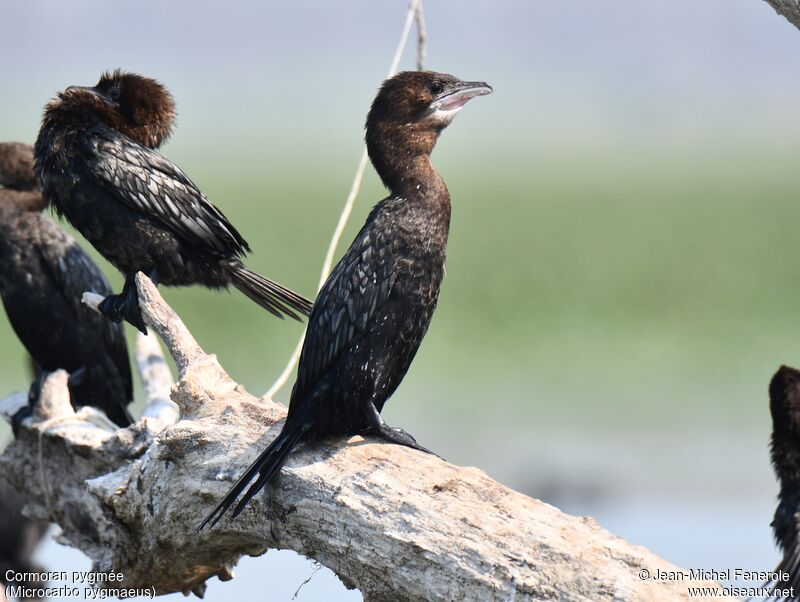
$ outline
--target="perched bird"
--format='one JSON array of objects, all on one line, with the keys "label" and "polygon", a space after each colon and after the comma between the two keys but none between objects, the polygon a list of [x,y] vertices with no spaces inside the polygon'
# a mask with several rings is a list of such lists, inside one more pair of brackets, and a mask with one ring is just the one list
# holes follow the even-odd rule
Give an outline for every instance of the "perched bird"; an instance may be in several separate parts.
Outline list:
[{"label": "perched bird", "polygon": [[42,126],[35,146],[36,170],[46,200],[96,247],[99,252],[127,277],[121,294],[106,298],[99,307],[102,313],[116,322],[125,319],[144,332],[134,278],[140,270],[155,282],[170,286],[201,284],[210,288],[225,288],[231,284],[274,315],[298,318],[295,311],[308,316],[312,302],[286,288],[247,269],[239,259],[251,249],[238,231],[177,166],[155,151],[170,134],[176,109],[170,94],[162,84],[149,78],[119,70],[103,74],[96,87],[68,87],[46,106]]},{"label": "perched bird", "polygon": [[796,593],[795,597],[781,597],[790,600],[800,600],[800,503],[800,371],[786,366],[781,366],[774,376],[769,386],[770,404],[773,426],[771,445],[771,461],[780,484],[779,501],[771,524],[777,542],[784,554],[783,559],[775,571],[784,571],[790,577],[785,581],[776,580],[770,583],[773,587],[785,590],[793,587]]},{"label": "perched bird", "polygon": [[19,142],[1,142],[0,147],[0,186],[10,191],[16,191],[20,193],[29,193],[38,197],[38,187],[33,169],[34,157],[32,145]]},{"label": "perched bird", "polygon": [[[5,578],[9,570],[14,573],[37,572],[41,570],[32,563],[32,556],[47,530],[47,524],[28,519],[21,514],[25,501],[10,484],[0,478],[0,584],[7,586],[10,582]],[[0,249],[3,249],[3,237],[4,207],[7,203],[27,205],[42,201],[36,186],[33,171],[33,148],[28,144],[8,142],[0,144],[0,207]],[[0,297],[3,291],[3,274],[7,264],[0,252]],[[40,374],[41,370],[31,356],[31,367],[33,374]],[[35,586],[39,583],[25,583],[29,586]]]},{"label": "perched bird", "polygon": [[32,559],[36,549],[46,533],[48,525],[42,522],[30,520],[22,515],[22,510],[25,504],[25,499],[8,483],[0,478],[0,584],[7,586],[15,584],[31,588],[41,587],[42,583],[38,580],[21,582],[17,583],[9,580],[14,574],[23,573],[40,573],[43,569],[35,565]]},{"label": "perched bird", "polygon": [[12,327],[32,358],[35,369],[48,372],[62,368],[71,374],[69,383],[72,402],[76,407],[88,405],[103,409],[110,419],[121,427],[132,423],[126,407],[132,399],[132,379],[123,326],[111,323],[81,303],[82,292],[89,290],[110,295],[110,286],[98,268],[72,237],[42,213],[44,202],[33,177],[33,151],[30,146],[17,143],[0,143],[0,213],[0,296]]},{"label": "perched bird", "polygon": [[470,98],[491,93],[492,88],[483,82],[464,82],[450,75],[431,72],[403,72],[383,82],[366,120],[366,141],[370,159],[390,194],[373,208],[366,222],[320,291],[311,314],[286,421],[280,434],[249,468],[200,527],[216,523],[258,473],[258,478],[235,508],[234,518],[277,471],[296,444],[329,436],[371,435],[385,441],[425,451],[406,431],[385,425],[379,413],[404,377],[426,333],[437,302],[445,264],[445,253],[450,221],[450,197],[444,181],[430,164],[430,155],[441,132]]}]

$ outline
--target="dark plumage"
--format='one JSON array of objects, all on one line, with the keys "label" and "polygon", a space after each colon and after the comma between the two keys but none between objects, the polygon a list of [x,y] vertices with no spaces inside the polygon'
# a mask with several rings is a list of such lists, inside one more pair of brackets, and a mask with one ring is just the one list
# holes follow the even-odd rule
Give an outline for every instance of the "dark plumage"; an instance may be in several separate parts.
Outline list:
[{"label": "dark plumage", "polygon": [[[21,514],[25,501],[6,480],[0,479],[0,584],[8,585],[6,578],[7,571],[22,572],[34,572],[39,569],[32,562],[32,557],[47,528],[46,524],[27,519]],[[0,249],[3,249],[5,206],[12,205],[32,206],[41,205],[41,198],[35,186],[35,179],[33,175],[33,148],[29,145],[18,143],[0,143],[0,185],[7,188],[0,188]],[[3,275],[7,267],[4,257],[0,251],[0,298],[3,292]],[[30,357],[32,372],[38,374],[41,370]]]},{"label": "dark plumage", "polygon": [[239,259],[251,249],[237,230],[178,167],[154,150],[170,135],[175,106],[168,91],[159,82],[134,74],[119,71],[104,74],[94,88],[70,87],[47,105],[36,145],[36,169],[46,201],[88,239],[98,251],[127,277],[123,294],[106,299],[99,308],[111,320],[126,319],[144,331],[133,279],[137,270],[166,285],[201,284],[210,288],[223,288],[232,285],[276,316],[298,317],[296,312],[308,315],[312,304],[301,296],[247,269]]},{"label": "dark plumage", "polygon": [[469,98],[492,92],[487,83],[463,82],[450,75],[428,72],[405,72],[385,81],[373,103],[366,122],[366,141],[371,160],[391,196],[379,202],[319,293],[309,323],[285,425],[276,439],[254,462],[200,527],[216,523],[258,473],[258,478],[236,506],[234,517],[279,469],[290,451],[300,442],[331,436],[371,435],[386,441],[426,451],[408,433],[388,427],[381,419],[380,412],[405,375],[423,339],[436,306],[444,270],[450,215],[450,198],[443,180],[431,166],[429,157],[439,135]]},{"label": "dark plumage", "polygon": [[103,294],[111,294],[110,286],[98,268],[72,237],[41,212],[44,202],[38,190],[18,190],[12,186],[29,187],[31,182],[11,179],[4,166],[18,163],[21,157],[28,157],[28,176],[32,170],[32,147],[16,144],[0,144],[0,178],[7,187],[0,189],[0,295],[11,325],[38,368],[47,373],[62,368],[71,374],[70,389],[73,406],[88,405],[103,409],[111,420],[123,427],[132,423],[126,407],[132,399],[132,379],[123,326],[111,323],[81,303],[82,292],[91,290]]},{"label": "dark plumage", "polygon": [[33,169],[34,159],[33,147],[28,144],[17,142],[2,142],[0,146],[0,187],[18,191],[38,191]]},{"label": "dark plumage", "polygon": [[[11,583],[5,578],[10,570],[14,573],[41,572],[42,569],[34,564],[32,558],[48,527],[46,523],[29,520],[22,515],[22,510],[25,504],[25,499],[8,483],[0,478],[0,584],[7,586]],[[18,585],[35,588],[41,586],[40,581],[27,581]]]},{"label": "dark plumage", "polygon": [[794,587],[795,597],[781,597],[787,600],[800,600],[800,503],[800,371],[786,366],[781,366],[774,376],[769,386],[770,404],[773,426],[771,445],[771,456],[773,467],[780,484],[779,501],[772,524],[776,540],[784,554],[783,559],[775,571],[785,571],[789,576],[788,581],[774,581],[771,585],[784,591]]}]

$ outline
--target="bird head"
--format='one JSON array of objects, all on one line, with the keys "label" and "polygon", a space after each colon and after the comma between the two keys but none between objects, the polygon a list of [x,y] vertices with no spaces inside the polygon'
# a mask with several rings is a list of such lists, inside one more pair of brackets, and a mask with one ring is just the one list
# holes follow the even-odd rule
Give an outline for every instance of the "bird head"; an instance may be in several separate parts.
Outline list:
[{"label": "bird head", "polygon": [[471,98],[492,93],[492,88],[486,82],[465,82],[451,75],[429,71],[402,72],[384,81],[373,102],[366,121],[366,140],[369,153],[375,167],[388,186],[387,175],[392,170],[392,163],[414,155],[426,155],[431,153],[441,131],[450,124],[455,116]]},{"label": "bird head", "polygon": [[170,135],[175,116],[175,105],[171,95],[165,86],[156,80],[133,73],[118,70],[103,73],[97,84],[93,87],[71,86],[58,95],[58,103],[94,112],[100,120],[143,145],[152,148],[158,148]]},{"label": "bird head", "polygon": [[0,186],[17,190],[31,190],[37,188],[33,170],[34,156],[33,146],[18,142],[0,142]]},{"label": "bird head", "polygon": [[769,386],[770,406],[773,422],[773,431],[790,433],[795,436],[800,435],[800,371],[787,366],[781,366],[772,379]]},{"label": "bird head", "polygon": [[416,130],[440,130],[449,125],[454,117],[470,99],[491,93],[493,88],[484,82],[465,82],[451,75],[427,71],[413,71],[400,73],[384,81],[372,105],[367,121],[367,128],[380,122],[390,123]]}]

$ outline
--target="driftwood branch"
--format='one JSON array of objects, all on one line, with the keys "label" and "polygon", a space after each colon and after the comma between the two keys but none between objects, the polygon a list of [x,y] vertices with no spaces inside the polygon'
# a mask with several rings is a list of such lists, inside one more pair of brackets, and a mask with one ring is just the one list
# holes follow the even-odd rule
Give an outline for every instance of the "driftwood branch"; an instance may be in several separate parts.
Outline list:
[{"label": "driftwood branch", "polygon": [[[225,519],[211,531],[196,531],[201,520],[255,456],[278,433],[286,408],[254,397],[232,381],[213,356],[205,353],[149,280],[140,274],[137,279],[144,321],[161,336],[179,368],[179,379],[170,394],[183,419],[143,418],[127,430],[87,421],[87,411],[75,413],[68,404],[65,373],[55,373],[46,380],[39,412],[23,424],[20,435],[0,458],[0,470],[30,498],[28,512],[34,517],[57,522],[62,528],[61,541],[87,553],[98,572],[122,571],[126,588],[154,588],[157,593],[180,591],[202,594],[208,577],[232,578],[232,568],[242,554],[258,555],[270,548],[288,548],[315,559],[334,571],[347,586],[360,589],[366,600],[648,600],[688,600],[687,583],[640,578],[640,571],[676,571],[674,566],[602,529],[592,519],[567,516],[555,508],[504,487],[476,469],[459,467],[407,448],[356,438],[300,448],[279,475],[236,521]],[[159,353],[152,344],[138,355],[150,379],[162,383],[147,390],[152,402],[163,403],[165,367],[146,359]]]},{"label": "driftwood branch", "polygon": [[177,405],[170,399],[171,389],[174,383],[160,346],[155,336],[145,335],[137,332],[136,349],[136,362],[143,381],[144,389],[147,401],[143,412],[143,416],[155,418],[170,424],[176,423],[180,417],[180,411]]},{"label": "driftwood branch", "polygon": [[800,29],[800,0],[764,0],[769,4],[780,14],[784,16],[789,22],[799,29]]}]

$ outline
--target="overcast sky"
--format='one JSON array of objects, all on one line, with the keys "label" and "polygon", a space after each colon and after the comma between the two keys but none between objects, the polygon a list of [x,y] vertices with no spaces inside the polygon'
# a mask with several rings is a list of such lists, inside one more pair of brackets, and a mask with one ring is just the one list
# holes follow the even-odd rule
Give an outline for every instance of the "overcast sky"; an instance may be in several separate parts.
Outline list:
[{"label": "overcast sky", "polygon": [[[513,143],[554,129],[569,138],[669,137],[677,130],[710,136],[733,131],[791,138],[798,130],[793,102],[800,88],[800,34],[761,0],[597,0],[483,1],[457,0],[425,3],[429,34],[429,67],[466,78],[487,80],[495,86],[494,109],[506,116],[497,132]],[[0,18],[6,25],[0,43],[3,110],[0,119],[2,138],[34,138],[43,104],[57,90],[72,84],[92,84],[104,68],[124,67],[158,77],[168,84],[177,98],[181,131],[196,128],[226,129],[233,136],[288,136],[299,128],[357,139],[369,101],[385,72],[398,38],[406,6],[405,2],[271,3],[257,2],[170,2],[144,1],[133,4],[83,0],[67,3],[56,1],[3,3]],[[413,69],[413,52],[409,49],[402,66]],[[474,115],[471,126],[478,130],[488,123]],[[259,127],[243,127],[244,120],[255,120]],[[223,119],[222,108],[233,107]]]}]

